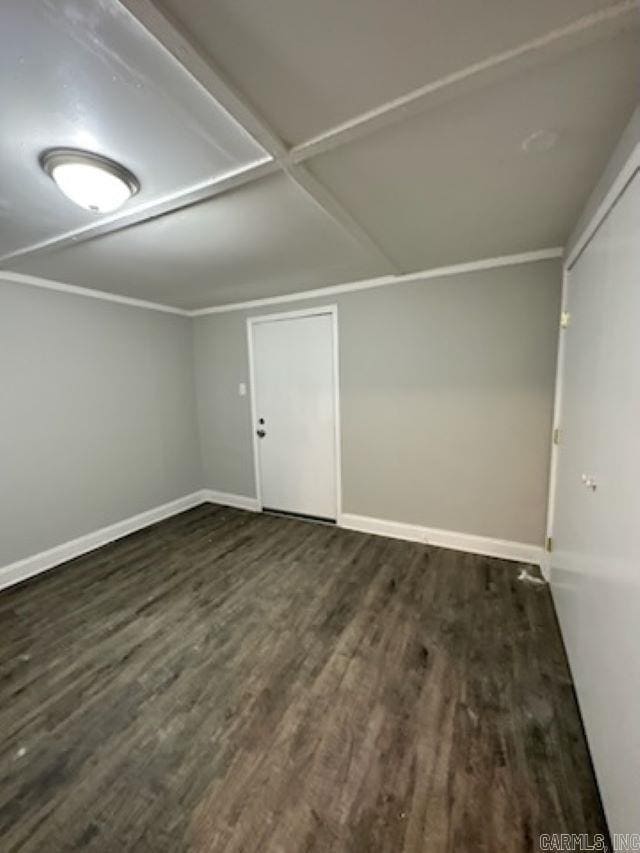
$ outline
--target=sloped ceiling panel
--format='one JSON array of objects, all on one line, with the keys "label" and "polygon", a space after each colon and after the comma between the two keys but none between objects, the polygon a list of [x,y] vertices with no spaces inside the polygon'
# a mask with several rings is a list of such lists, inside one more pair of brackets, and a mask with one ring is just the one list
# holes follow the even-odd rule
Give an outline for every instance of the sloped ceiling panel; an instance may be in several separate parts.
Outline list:
[{"label": "sloped ceiling panel", "polygon": [[[149,221],[88,241],[1,260],[5,269],[188,308],[195,308],[295,292],[398,271],[402,272],[563,244],[597,175],[637,100],[640,47],[637,23],[627,4],[602,0],[491,0],[472,5],[465,0],[361,0],[302,3],[292,0],[161,0],[194,43],[192,48],[148,0],[6,0],[0,39],[0,106],[7,131],[0,136],[0,254],[63,235],[98,219],[66,200],[38,167],[37,155],[50,146],[82,146],[119,160],[137,174],[143,190],[127,204],[144,210]],[[561,39],[522,70],[526,62],[503,63],[499,71],[423,103],[423,113],[395,114],[399,122],[366,133],[293,167],[267,125],[260,130],[260,114],[248,121],[279,159],[263,166],[275,172],[201,203],[154,218],[153,206],[191,188],[202,187],[270,158],[203,87],[224,98],[225,74],[239,88],[226,103],[246,118],[254,106],[288,141],[297,142],[411,89],[609,6],[621,24],[609,27],[601,15],[590,19],[585,39]],[[522,142],[538,130],[559,134],[557,144],[547,150],[523,152]],[[208,53],[214,64],[196,81],[168,50],[199,72]],[[153,35],[131,13],[139,15]]]},{"label": "sloped ceiling panel", "polygon": [[182,189],[232,173],[246,166],[269,159],[263,149],[200,87],[116,0],[3,0],[0,33],[0,162],[3,171],[0,186],[0,254],[5,254],[95,221],[100,218],[79,208],[63,196],[39,167],[38,156],[50,147],[78,147],[99,153],[123,163],[138,177],[142,191],[125,205],[130,208],[146,204]]},{"label": "sloped ceiling panel", "polygon": [[300,189],[283,175],[275,175],[230,193],[173,214],[75,246],[27,258],[12,265],[14,271],[191,309],[309,289],[377,275],[383,272],[354,240]]},{"label": "sloped ceiling panel", "polygon": [[315,2],[287,0],[160,0],[160,4],[221,67],[286,141],[294,144],[451,72],[564,25],[577,18],[612,5],[612,0],[431,0],[326,0]]},{"label": "sloped ceiling panel", "polygon": [[[383,247],[410,270],[564,244],[588,194],[636,104],[640,74],[640,41],[637,30],[577,51],[553,65],[531,69],[503,82],[434,108],[413,119],[333,151],[312,162],[312,169]],[[522,142],[540,129],[558,133],[557,143],[549,150],[524,152]]]}]

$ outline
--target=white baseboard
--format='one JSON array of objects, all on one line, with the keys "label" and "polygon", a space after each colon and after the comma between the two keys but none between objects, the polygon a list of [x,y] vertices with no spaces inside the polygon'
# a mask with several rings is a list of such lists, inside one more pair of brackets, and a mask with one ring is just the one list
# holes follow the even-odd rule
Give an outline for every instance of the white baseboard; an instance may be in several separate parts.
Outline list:
[{"label": "white baseboard", "polygon": [[205,488],[202,492],[202,500],[231,507],[242,509],[255,512],[259,512],[261,508],[257,498],[250,497],[217,491]]},{"label": "white baseboard", "polygon": [[260,511],[258,499],[205,489],[195,492],[64,543],[7,565],[0,567],[0,590],[6,588],[123,537],[129,534],[205,502],[210,502],[252,511]]},{"label": "white baseboard", "polygon": [[338,523],[345,528],[388,537],[424,543],[455,550],[537,565],[542,565],[544,553],[543,548],[532,544],[503,540],[403,523],[346,513],[341,515]]},{"label": "white baseboard", "polygon": [[[39,553],[12,563],[0,568],[0,589],[8,587],[141,529],[205,502],[209,502],[255,512],[260,511],[259,500],[255,498],[207,489],[202,489]],[[342,514],[339,519],[339,526],[349,529],[394,538],[425,543],[461,551],[539,565],[546,569],[544,548],[529,544],[489,538],[352,514]]]},{"label": "white baseboard", "polygon": [[143,528],[193,507],[207,500],[202,491],[198,491],[161,505],[44,551],[12,563],[0,568],[0,589],[8,587],[28,578],[48,570],[71,559],[82,555]]},{"label": "white baseboard", "polygon": [[551,578],[551,563],[550,556],[549,552],[543,549],[539,564],[543,578],[550,584]]}]

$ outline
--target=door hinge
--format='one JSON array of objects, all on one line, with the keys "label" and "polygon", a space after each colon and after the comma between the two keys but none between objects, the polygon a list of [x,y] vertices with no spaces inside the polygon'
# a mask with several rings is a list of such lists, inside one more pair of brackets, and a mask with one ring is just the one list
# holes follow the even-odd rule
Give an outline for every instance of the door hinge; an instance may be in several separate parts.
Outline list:
[{"label": "door hinge", "polygon": [[565,330],[571,323],[571,316],[570,312],[562,311],[560,321],[560,327]]},{"label": "door hinge", "polygon": [[545,546],[545,550],[548,552],[552,552],[553,548],[553,538],[551,537],[547,537],[546,539]]},{"label": "door hinge", "polygon": [[560,428],[554,428],[553,433],[553,441],[554,445],[559,445],[560,443]]}]

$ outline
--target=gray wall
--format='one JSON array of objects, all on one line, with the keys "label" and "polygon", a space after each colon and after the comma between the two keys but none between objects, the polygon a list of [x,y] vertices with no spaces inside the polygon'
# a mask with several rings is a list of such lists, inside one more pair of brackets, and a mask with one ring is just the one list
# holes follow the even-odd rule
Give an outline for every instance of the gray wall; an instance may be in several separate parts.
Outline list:
[{"label": "gray wall", "polygon": [[338,303],[339,317],[344,512],[541,545],[544,534],[561,275],[560,261],[545,262],[374,289],[256,309],[204,316],[195,320],[195,355],[199,426],[206,488],[255,497],[249,398],[238,396],[238,382],[248,382],[246,316],[319,304]]},{"label": "gray wall", "polygon": [[[0,280],[0,567],[205,487],[241,495],[255,496],[249,398],[238,396],[238,382],[248,382],[245,310],[191,319],[187,318]],[[252,310],[251,315],[337,301],[339,309],[344,512],[538,544],[543,538],[560,282],[560,262],[541,263],[376,289]]]},{"label": "gray wall", "polygon": [[200,463],[195,414],[193,371],[192,322],[189,318],[2,281],[0,276],[0,566],[41,551],[200,489]]}]

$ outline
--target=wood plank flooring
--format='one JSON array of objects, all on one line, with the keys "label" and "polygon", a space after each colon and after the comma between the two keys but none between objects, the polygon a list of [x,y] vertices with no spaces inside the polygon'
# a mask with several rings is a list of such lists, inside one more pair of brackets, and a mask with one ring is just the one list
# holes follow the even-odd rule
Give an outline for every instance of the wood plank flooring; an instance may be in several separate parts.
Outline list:
[{"label": "wood plank flooring", "polygon": [[4,851],[255,851],[279,853],[306,851],[457,851],[538,851],[540,832],[606,832],[548,588],[519,582],[517,564],[291,520],[204,505],[80,558],[0,595],[0,849]]}]

